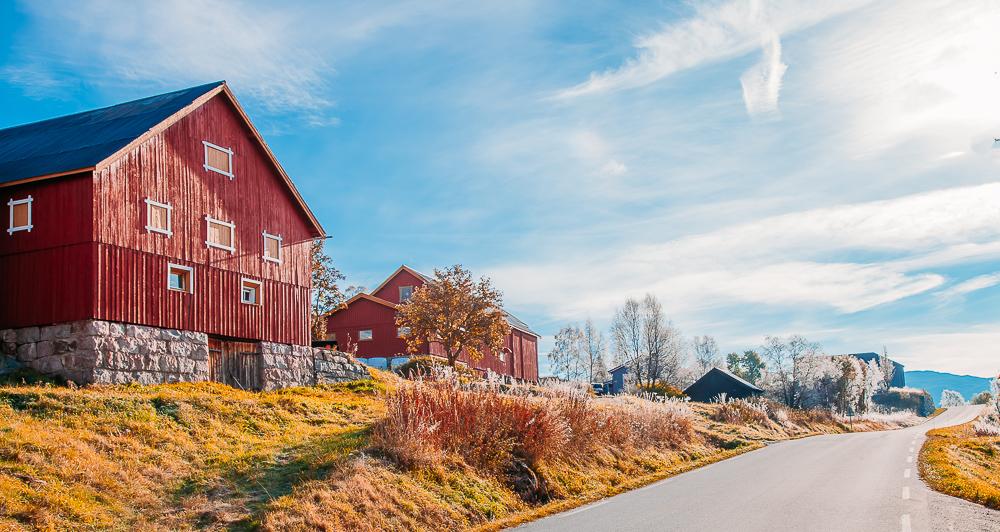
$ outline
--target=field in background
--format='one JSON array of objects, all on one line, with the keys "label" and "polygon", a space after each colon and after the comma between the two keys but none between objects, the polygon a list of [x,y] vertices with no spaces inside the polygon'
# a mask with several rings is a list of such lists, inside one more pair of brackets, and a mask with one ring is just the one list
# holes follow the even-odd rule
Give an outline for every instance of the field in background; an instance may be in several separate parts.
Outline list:
[{"label": "field in background", "polygon": [[[213,383],[72,388],[33,385],[0,387],[0,529],[41,529],[351,529],[356,530],[497,528],[565,509],[759,447],[768,442],[819,433],[848,431],[849,427],[825,411],[791,411],[760,400],[707,405],[631,398],[596,399],[577,390],[558,388],[510,388],[487,384],[411,383],[377,371],[375,380],[315,388],[298,388],[251,394]],[[854,430],[868,430],[913,423],[912,419],[854,420]]]}]

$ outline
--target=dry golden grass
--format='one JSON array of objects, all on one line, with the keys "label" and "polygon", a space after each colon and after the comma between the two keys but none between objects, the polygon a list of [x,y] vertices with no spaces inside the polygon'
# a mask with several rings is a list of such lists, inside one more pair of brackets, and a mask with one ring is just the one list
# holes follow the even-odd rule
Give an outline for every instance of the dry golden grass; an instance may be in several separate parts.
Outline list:
[{"label": "dry golden grass", "polygon": [[[317,388],[297,388],[265,393],[247,393],[212,383],[71,388],[36,386],[0,386],[0,529],[175,530],[205,529],[326,530],[431,530],[494,529],[565,509],[759,447],[764,442],[847,429],[824,413],[787,412],[737,423],[722,423],[718,405],[691,405],[689,414],[677,417],[671,409],[638,400],[574,399],[543,391],[525,396],[509,395],[499,409],[491,409],[493,395],[447,399],[436,407],[462,407],[461,416],[448,420],[450,434],[435,441],[430,457],[411,463],[373,447],[372,431],[400,402],[391,401],[402,384],[392,376],[376,371],[376,381]],[[510,443],[488,452],[463,449],[462,432],[485,446],[501,440]],[[541,498],[526,497],[526,477],[545,487]],[[506,420],[477,420],[501,412]]]},{"label": "dry golden grass", "polygon": [[254,394],[211,383],[141,386],[94,387],[81,389],[26,386],[0,387],[0,528],[72,529],[191,528],[226,524],[250,518],[255,506],[279,494],[289,477],[317,475],[326,466],[365,442],[358,433],[383,412],[374,392],[378,385],[301,388]]},{"label": "dry golden grass", "polygon": [[974,422],[958,426],[928,431],[928,438],[921,450],[919,464],[922,477],[935,489],[944,493],[972,501],[996,509],[1000,509],[1000,436],[978,436],[974,430]]}]

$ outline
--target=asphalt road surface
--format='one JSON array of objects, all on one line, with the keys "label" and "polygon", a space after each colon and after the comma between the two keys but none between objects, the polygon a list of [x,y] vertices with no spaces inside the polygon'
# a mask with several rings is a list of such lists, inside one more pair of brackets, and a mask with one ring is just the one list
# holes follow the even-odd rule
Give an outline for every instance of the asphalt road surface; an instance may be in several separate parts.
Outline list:
[{"label": "asphalt road surface", "polygon": [[927,430],[969,422],[979,413],[980,407],[952,408],[924,424],[902,430],[820,436],[779,443],[582,507],[517,527],[517,531],[740,531],[866,531],[1000,531],[1000,512],[934,492],[920,480],[916,460]]}]

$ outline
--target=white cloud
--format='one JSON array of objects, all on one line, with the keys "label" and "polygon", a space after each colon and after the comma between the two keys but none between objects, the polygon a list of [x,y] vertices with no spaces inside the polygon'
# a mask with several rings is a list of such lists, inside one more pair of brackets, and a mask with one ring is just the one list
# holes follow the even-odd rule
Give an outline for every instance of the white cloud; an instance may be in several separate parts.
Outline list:
[{"label": "white cloud", "polygon": [[889,346],[890,356],[906,365],[908,369],[926,369],[987,377],[1000,374],[1000,328],[995,325],[969,326],[962,331],[933,332],[924,334],[899,334]]},{"label": "white cloud", "polygon": [[994,274],[982,275],[967,280],[950,287],[937,293],[938,296],[944,299],[948,299],[962,296],[977,291],[989,288],[1000,284],[1000,272]]},{"label": "white cloud", "polygon": [[866,4],[868,0],[857,0],[834,2],[813,2],[805,0],[777,0],[769,3],[756,0],[738,0],[699,7],[691,18],[665,26],[661,31],[638,39],[633,45],[639,50],[637,57],[628,60],[620,67],[600,73],[592,73],[587,81],[562,91],[557,96],[565,98],[644,86],[678,72],[705,64],[741,56],[759,46],[761,37],[770,33],[785,34],[805,29],[836,15],[844,13]]},{"label": "white cloud", "polygon": [[601,169],[601,173],[607,176],[621,176],[628,172],[628,166],[619,161],[612,159],[607,162]]},{"label": "white cloud", "polygon": [[751,116],[775,113],[778,109],[778,100],[782,79],[787,67],[781,60],[781,44],[779,36],[773,31],[765,32],[762,45],[763,51],[762,60],[744,72],[740,79],[745,107]]},{"label": "white cloud", "polygon": [[[742,304],[757,304],[781,307],[831,308],[841,313],[853,313],[932,290],[945,283],[942,275],[921,270],[954,259],[954,252],[944,252],[964,245],[962,261],[996,252],[994,244],[1000,237],[1000,183],[988,185],[950,189],[886,200],[790,213],[658,243],[621,246],[584,256],[562,256],[547,263],[509,264],[493,268],[490,273],[514,301],[544,308],[552,315],[575,320],[590,314],[607,314],[627,296],[651,292],[658,294],[673,312],[692,314]],[[876,256],[871,260],[843,260],[857,253]]]}]

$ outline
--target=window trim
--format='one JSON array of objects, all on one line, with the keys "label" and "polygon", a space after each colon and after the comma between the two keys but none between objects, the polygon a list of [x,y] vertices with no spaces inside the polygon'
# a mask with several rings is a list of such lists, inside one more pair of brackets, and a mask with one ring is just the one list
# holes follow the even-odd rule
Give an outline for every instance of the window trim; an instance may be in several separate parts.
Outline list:
[{"label": "window trim", "polygon": [[[26,198],[18,200],[10,198],[8,202],[9,212],[9,223],[7,231],[10,236],[15,232],[25,231],[31,232],[33,225],[33,197],[29,194]],[[14,227],[14,206],[27,204],[28,214],[27,221],[27,225]]]},{"label": "window trim", "polygon": [[[193,294],[194,293],[195,279],[193,267],[186,266],[172,263],[168,263],[167,268],[167,276],[166,278],[168,291]],[[173,269],[183,270],[188,272],[189,286],[187,290],[176,289],[170,286],[170,274]]]},{"label": "window trim", "polygon": [[[219,173],[226,176],[231,180],[233,180],[235,176],[232,171],[233,167],[233,150],[231,149],[220,146],[205,140],[203,140],[204,150],[204,168],[209,171]],[[230,171],[226,171],[212,166],[208,164],[209,159],[208,154],[210,148],[218,150],[227,153],[229,158],[229,165]]]},{"label": "window trim", "polygon": [[[405,338],[411,334],[411,328],[409,327],[404,326],[402,327],[397,327],[397,338]],[[403,334],[403,329],[406,329],[406,334]]]},{"label": "window trim", "polygon": [[[262,306],[263,302],[263,282],[255,279],[243,277],[240,284],[240,293],[239,295],[241,304],[256,306]],[[256,286],[255,301],[251,303],[243,299],[243,290],[246,284],[252,284]]]},{"label": "window trim", "polygon": [[[399,286],[399,301],[401,304],[407,302],[413,295],[415,287],[411,285],[404,286]],[[407,288],[410,290],[410,297],[404,300],[403,297],[403,290]]]},{"label": "window trim", "polygon": [[[372,341],[373,339],[373,329],[361,329],[363,330],[359,330],[358,339],[358,341]],[[369,338],[362,338],[362,332],[366,332],[366,330],[369,334]]]},{"label": "window trim", "polygon": [[[206,227],[206,238],[205,243],[210,248],[222,249],[231,253],[235,253],[235,223],[212,218],[211,216],[205,215]],[[230,231],[230,241],[232,245],[227,246],[209,241],[209,230],[211,222],[229,227]]]},{"label": "window trim", "polygon": [[[283,238],[279,235],[271,234],[266,231],[262,231],[262,257],[264,261],[281,264],[282,260],[282,248]],[[267,242],[269,238],[278,241],[278,258],[269,257],[267,253]]]},{"label": "window trim", "polygon": [[[168,237],[172,236],[172,206],[168,203],[162,203],[146,198],[144,201],[146,205],[146,222],[145,229],[149,232],[163,234]],[[152,206],[166,209],[167,215],[167,229],[165,230],[155,227],[150,224],[150,207]]]}]

